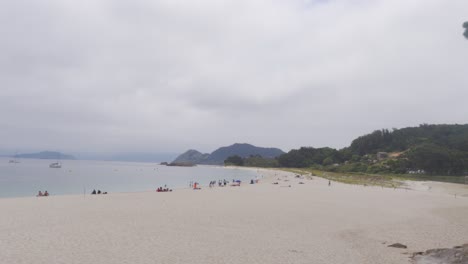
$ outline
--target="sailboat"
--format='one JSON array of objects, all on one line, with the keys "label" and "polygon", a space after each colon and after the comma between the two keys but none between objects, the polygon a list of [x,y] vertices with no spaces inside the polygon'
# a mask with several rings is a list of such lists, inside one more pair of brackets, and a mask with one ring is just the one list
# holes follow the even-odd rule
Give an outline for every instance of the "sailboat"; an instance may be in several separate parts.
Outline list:
[{"label": "sailboat", "polygon": [[52,163],[48,166],[51,168],[61,168],[62,166],[60,162],[55,162],[53,163]]},{"label": "sailboat", "polygon": [[63,165],[59,162],[60,156],[59,156],[57,160],[57,162],[51,163],[49,166],[49,168],[61,168],[62,166]]}]

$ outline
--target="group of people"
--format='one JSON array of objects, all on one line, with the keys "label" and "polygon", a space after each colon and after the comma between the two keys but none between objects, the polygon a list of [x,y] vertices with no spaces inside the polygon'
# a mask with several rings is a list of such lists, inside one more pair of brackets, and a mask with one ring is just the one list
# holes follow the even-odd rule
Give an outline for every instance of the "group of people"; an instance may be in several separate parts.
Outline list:
[{"label": "group of people", "polygon": [[209,187],[211,188],[216,186],[216,183],[219,187],[223,187],[227,185],[228,181],[224,179],[225,180],[221,180],[215,181],[217,180],[211,181],[210,180]]},{"label": "group of people", "polygon": [[[225,180],[214,180],[209,182],[209,187],[211,188],[216,187],[217,184],[219,187],[223,187],[227,186],[230,182],[224,179]],[[193,190],[197,190],[201,189],[200,185],[198,182],[190,181],[189,183],[189,187],[195,189]],[[241,182],[241,180],[237,180],[233,179],[231,184],[229,185],[232,186],[240,186]],[[256,183],[258,183],[258,180],[252,180]]]},{"label": "group of people", "polygon": [[47,190],[43,193],[41,192],[43,191],[39,191],[37,197],[49,196],[49,194]]},{"label": "group of people", "polygon": [[[225,179],[223,180],[218,180],[218,185],[219,187],[223,187],[227,185],[230,182],[225,180]],[[216,185],[216,181],[211,181],[210,183],[210,187],[215,187]],[[234,180],[231,181],[234,182]]]},{"label": "group of people", "polygon": [[[229,183],[229,181],[225,180],[221,180],[215,181],[217,180],[211,181],[210,180],[209,187],[211,188],[216,186],[217,184],[220,187],[224,187],[228,185]],[[231,185],[232,186],[240,186],[241,181],[233,179]]]},{"label": "group of people", "polygon": [[156,191],[157,192],[172,192],[172,189],[167,188],[166,184],[163,189],[163,187],[161,187],[157,188]]},{"label": "group of people", "polygon": [[101,190],[96,191],[95,189],[94,189],[91,194],[93,195],[100,194],[107,194],[107,192],[101,192]]}]

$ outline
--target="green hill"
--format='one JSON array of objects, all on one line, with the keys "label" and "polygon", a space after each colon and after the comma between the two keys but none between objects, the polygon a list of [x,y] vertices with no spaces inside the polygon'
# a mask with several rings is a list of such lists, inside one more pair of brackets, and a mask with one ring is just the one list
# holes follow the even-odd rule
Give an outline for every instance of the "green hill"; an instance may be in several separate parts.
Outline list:
[{"label": "green hill", "polygon": [[447,175],[461,175],[468,174],[468,125],[429,125],[425,124],[418,127],[411,127],[400,129],[394,129],[390,131],[386,129],[376,131],[353,140],[350,146],[340,150],[328,148],[301,148],[297,150],[292,150],[278,158],[279,165],[285,167],[319,167],[326,170],[344,172],[387,173],[413,173]]},{"label": "green hill", "polygon": [[209,155],[210,154],[204,154],[196,150],[191,149],[178,156],[171,164],[199,164],[204,161],[206,160]]},{"label": "green hill", "polygon": [[190,150],[182,154],[173,161],[173,163],[188,163],[195,164],[218,165],[223,165],[226,159],[231,156],[239,156],[243,158],[253,156],[259,156],[271,159],[285,153],[281,150],[276,148],[268,148],[258,147],[248,144],[241,144],[237,143],[232,145],[224,147],[219,148],[210,154],[203,154],[195,150]]}]

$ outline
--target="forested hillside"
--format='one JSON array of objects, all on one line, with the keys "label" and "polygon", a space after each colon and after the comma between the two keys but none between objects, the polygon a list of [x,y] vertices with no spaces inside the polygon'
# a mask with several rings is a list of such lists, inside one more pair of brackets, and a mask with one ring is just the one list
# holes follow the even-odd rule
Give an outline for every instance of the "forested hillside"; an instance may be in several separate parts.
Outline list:
[{"label": "forested hillside", "polygon": [[424,124],[416,127],[388,130],[389,129],[378,130],[353,140],[350,146],[342,149],[304,147],[292,150],[285,154],[279,156],[276,163],[270,163],[282,167],[315,167],[326,170],[344,172],[387,173],[408,173],[450,175],[468,175],[468,125],[430,125]]}]

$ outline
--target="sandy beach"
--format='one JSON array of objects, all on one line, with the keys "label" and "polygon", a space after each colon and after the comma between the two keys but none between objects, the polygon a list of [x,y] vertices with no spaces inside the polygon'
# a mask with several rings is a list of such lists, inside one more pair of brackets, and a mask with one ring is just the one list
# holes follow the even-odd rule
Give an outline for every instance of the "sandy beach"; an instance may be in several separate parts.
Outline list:
[{"label": "sandy beach", "polygon": [[[340,184],[316,177],[312,179],[298,179],[291,173],[277,171],[261,170],[263,177],[258,185],[243,183],[241,187],[218,187],[210,189],[206,186],[197,191],[187,189],[166,193],[147,192],[141,193],[124,193],[90,196],[55,196],[36,198],[12,198],[0,199],[0,263],[214,263],[353,263],[360,264],[411,263],[410,256],[415,252],[436,248],[457,246],[468,242],[468,226],[465,221],[468,214],[468,187],[461,185],[425,182],[413,182],[408,184],[410,190]],[[409,248],[403,249],[388,247],[392,243],[402,243]]]}]

